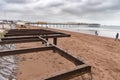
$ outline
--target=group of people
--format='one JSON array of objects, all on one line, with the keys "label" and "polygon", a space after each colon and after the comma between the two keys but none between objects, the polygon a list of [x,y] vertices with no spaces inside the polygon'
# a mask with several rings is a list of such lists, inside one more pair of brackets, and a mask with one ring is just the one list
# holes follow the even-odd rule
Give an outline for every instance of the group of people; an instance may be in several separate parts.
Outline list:
[{"label": "group of people", "polygon": [[[115,40],[119,40],[119,33],[117,33],[115,39]],[[96,29],[95,34],[96,35],[98,36],[98,33]]]}]

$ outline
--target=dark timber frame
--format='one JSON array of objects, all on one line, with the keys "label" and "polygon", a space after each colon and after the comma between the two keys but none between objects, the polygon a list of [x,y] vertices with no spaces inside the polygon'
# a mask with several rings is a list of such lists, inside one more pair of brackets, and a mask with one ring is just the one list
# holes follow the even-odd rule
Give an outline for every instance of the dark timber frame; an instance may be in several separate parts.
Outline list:
[{"label": "dark timber frame", "polygon": [[[0,52],[0,56],[7,56],[12,55],[23,54],[28,53],[41,51],[52,50],[56,52],[63,57],[68,60],[72,62],[76,65],[76,68],[72,69],[68,71],[57,74],[53,76],[47,77],[43,80],[68,80],[78,76],[81,76],[86,73],[90,73],[90,80],[92,80],[91,70],[91,66],[87,64],[87,63],[80,59],[68,53],[56,46],[57,44],[57,38],[62,37],[69,37],[70,35],[63,33],[56,32],[48,30],[42,30],[42,31],[37,29],[33,29],[29,30],[25,29],[20,30],[14,29],[15,30],[10,30],[6,35],[7,37],[1,39],[0,45],[7,44],[19,43],[30,42],[35,42],[40,41],[46,44],[47,44],[48,42],[49,44],[44,47],[31,48],[27,49],[13,50],[8,51],[4,51]],[[53,38],[54,41],[53,42],[54,44],[49,43],[49,42],[48,41],[49,38]],[[24,31],[26,32],[24,35]],[[43,33],[44,31],[44,35]],[[39,32],[40,31],[42,32]]]},{"label": "dark timber frame", "polygon": [[5,33],[7,34],[4,36],[8,38],[3,38],[1,42],[0,43],[1,44],[6,44],[15,43],[30,42],[34,42],[39,41],[41,40],[37,37],[35,36],[37,35],[41,36],[41,37],[46,39],[47,41],[49,38],[53,38],[53,42],[56,46],[57,44],[57,38],[66,37],[70,37],[70,35],[68,34],[57,32],[49,30],[39,29],[12,29],[7,32],[9,33]]}]

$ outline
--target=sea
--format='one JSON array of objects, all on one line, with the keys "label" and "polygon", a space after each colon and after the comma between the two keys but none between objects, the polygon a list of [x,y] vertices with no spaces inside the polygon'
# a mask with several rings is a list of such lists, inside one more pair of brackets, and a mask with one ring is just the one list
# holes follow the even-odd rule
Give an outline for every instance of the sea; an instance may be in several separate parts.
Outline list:
[{"label": "sea", "polygon": [[[111,38],[115,38],[117,33],[119,33],[120,35],[120,26],[112,26],[102,25],[98,27],[99,26],[90,27],[92,26],[84,25],[78,25],[80,26],[76,25],[68,25],[70,26],[66,25],[68,26],[58,25],[57,26],[55,25],[51,26],[53,25],[49,26],[48,25],[47,27],[51,28],[63,30],[75,32],[87,34],[94,35],[96,35],[96,31],[98,36],[108,37]],[[45,27],[47,26],[46,25],[43,25],[43,27]],[[119,38],[120,40],[120,37]]]}]

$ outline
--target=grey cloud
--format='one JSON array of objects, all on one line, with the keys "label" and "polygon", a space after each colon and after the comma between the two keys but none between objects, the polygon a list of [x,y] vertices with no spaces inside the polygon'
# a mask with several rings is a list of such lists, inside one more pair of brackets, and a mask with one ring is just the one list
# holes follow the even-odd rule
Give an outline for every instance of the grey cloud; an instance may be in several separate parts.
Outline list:
[{"label": "grey cloud", "polygon": [[71,8],[69,7],[65,7],[61,10],[64,12],[75,15],[84,15],[90,13],[95,13],[93,12],[97,13],[96,12],[100,13],[108,11],[111,11],[112,13],[112,11],[117,9],[118,11],[120,7],[118,3],[119,0],[111,0],[109,3],[109,0],[103,0],[105,1],[100,0],[102,1],[94,0],[88,0],[88,1],[82,4],[83,3],[78,4],[77,2],[76,5],[73,5],[71,4],[72,7]]},{"label": "grey cloud", "polygon": [[80,2],[84,0],[67,0],[65,1],[72,2]]},{"label": "grey cloud", "polygon": [[0,2],[0,9],[1,7],[0,13],[2,11],[4,6],[6,3],[2,0]]},{"label": "grey cloud", "polygon": [[50,4],[46,7],[59,7],[64,5],[64,3],[53,3],[51,4]]},{"label": "grey cloud", "polygon": [[3,0],[7,3],[20,4],[29,3],[38,1],[40,0]]},{"label": "grey cloud", "polygon": [[26,0],[3,0],[7,3],[18,3],[16,4],[22,3],[26,3]]},{"label": "grey cloud", "polygon": [[[0,3],[1,11],[2,9],[12,16],[11,18],[15,16],[15,17],[27,19],[27,18],[29,19],[31,18],[37,20],[42,19],[46,20],[49,19],[57,21],[55,20],[57,19],[58,21],[61,20],[77,20],[79,21],[82,17],[82,19],[90,21],[90,19],[93,19],[93,21],[98,18],[102,20],[108,20],[104,18],[106,17],[104,16],[111,16],[110,18],[112,19],[112,15],[116,15],[114,14],[120,12],[120,0],[1,0]],[[59,19],[56,18],[61,18]],[[12,15],[13,14],[15,15]]]}]

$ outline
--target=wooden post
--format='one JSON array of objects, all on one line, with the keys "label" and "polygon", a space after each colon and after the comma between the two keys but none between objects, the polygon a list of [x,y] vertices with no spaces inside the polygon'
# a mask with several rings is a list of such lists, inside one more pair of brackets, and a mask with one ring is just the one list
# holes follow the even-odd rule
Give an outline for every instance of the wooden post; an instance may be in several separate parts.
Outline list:
[{"label": "wooden post", "polygon": [[[57,38],[53,38],[53,44],[56,45],[57,45]],[[53,51],[55,54],[56,50],[56,49],[54,49]]]},{"label": "wooden post", "polygon": [[48,38],[45,39],[48,41]]},{"label": "wooden post", "polygon": [[53,44],[57,45],[57,38],[53,38]]}]

